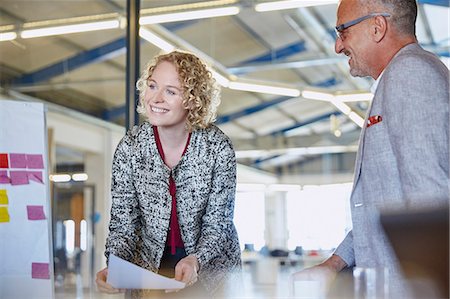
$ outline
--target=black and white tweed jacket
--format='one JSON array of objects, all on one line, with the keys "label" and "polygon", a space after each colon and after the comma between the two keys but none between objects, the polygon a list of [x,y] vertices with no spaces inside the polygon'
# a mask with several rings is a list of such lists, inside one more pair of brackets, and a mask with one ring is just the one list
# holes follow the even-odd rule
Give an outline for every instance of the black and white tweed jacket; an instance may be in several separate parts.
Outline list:
[{"label": "black and white tweed jacket", "polygon": [[214,291],[230,271],[240,267],[241,262],[239,242],[233,220],[236,180],[236,164],[234,151],[230,140],[220,129],[213,125],[206,129],[193,131],[187,150],[178,164],[172,170],[165,165],[158,152],[151,124],[145,122],[129,130],[119,144],[115,152],[112,168],[112,199],[111,216],[105,254],[108,259],[110,253],[157,273],[165,246],[170,219],[172,198],[169,193],[169,178],[171,171],[176,185],[177,214],[183,241],[187,255],[194,254],[198,259],[200,265],[199,279],[208,291]]}]

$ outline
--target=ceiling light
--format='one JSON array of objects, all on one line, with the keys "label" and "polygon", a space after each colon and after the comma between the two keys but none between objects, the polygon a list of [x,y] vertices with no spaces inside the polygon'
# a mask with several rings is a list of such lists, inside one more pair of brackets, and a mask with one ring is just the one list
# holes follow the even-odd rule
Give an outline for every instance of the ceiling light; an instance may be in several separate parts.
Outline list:
[{"label": "ceiling light", "polygon": [[69,182],[71,180],[71,176],[68,174],[56,174],[54,175],[50,175],[49,178],[51,181],[56,182]]},{"label": "ceiling light", "polygon": [[213,76],[217,83],[221,85],[223,87],[229,87],[229,85],[230,81],[228,79],[217,72],[211,69],[212,76]]},{"label": "ceiling light", "polygon": [[72,174],[72,180],[75,181],[86,181],[88,179],[88,175],[85,173],[74,173],[76,174]]},{"label": "ceiling light", "polygon": [[240,10],[239,7],[233,6],[230,7],[207,9],[183,12],[166,14],[156,15],[151,16],[141,17],[139,21],[140,25],[157,24],[170,22],[183,21],[197,19],[217,17],[223,16],[234,15],[238,14]]},{"label": "ceiling light", "polygon": [[148,30],[144,28],[140,28],[139,34],[142,38],[156,46],[166,52],[170,52],[174,50],[175,50],[175,46],[171,44],[157,35]]},{"label": "ceiling light", "polygon": [[371,93],[355,93],[353,94],[341,94],[335,95],[335,99],[343,102],[347,102],[366,101],[370,101],[372,100],[374,95]]},{"label": "ceiling light", "polygon": [[5,33],[0,33],[0,41],[6,41],[13,40],[17,38],[17,34],[14,32],[3,32]]},{"label": "ceiling light", "polygon": [[352,110],[351,109],[350,107],[341,101],[335,100],[333,100],[329,101],[343,113],[343,114],[348,115],[350,114]]},{"label": "ceiling light", "polygon": [[142,9],[140,12],[141,16],[147,14],[153,14],[165,12],[169,12],[182,10],[203,9],[209,7],[213,7],[224,6],[237,3],[240,0],[215,0],[211,1],[199,1],[192,3],[174,5],[159,7],[154,7]]},{"label": "ceiling light", "polygon": [[306,90],[302,91],[302,96],[303,98],[317,100],[330,101],[334,100],[334,95],[329,93],[314,91],[313,91]]},{"label": "ceiling light", "polygon": [[47,36],[58,35],[83,32],[100,30],[109,29],[119,28],[119,20],[112,20],[110,21],[106,21],[86,23],[80,24],[60,26],[42,28],[38,29],[34,29],[26,30],[22,31],[20,35],[23,38],[30,38]]},{"label": "ceiling light", "polygon": [[276,149],[260,150],[246,150],[236,151],[236,158],[239,159],[246,158],[250,158],[255,159],[269,156],[282,155],[298,156],[303,155],[318,155],[334,153],[357,152],[358,146],[356,145],[349,145],[345,146],[337,145],[335,146],[323,146],[307,147],[285,148]]},{"label": "ceiling light", "polygon": [[290,9],[302,7],[313,6],[325,5],[330,4],[334,4],[338,2],[338,0],[288,0],[284,1],[277,1],[262,3],[255,5],[255,10],[259,12],[271,11],[276,10]]},{"label": "ceiling light", "polygon": [[359,116],[359,115],[352,111],[348,116],[348,117],[360,127],[362,128],[364,124],[364,119]]},{"label": "ceiling light", "polygon": [[235,90],[236,90],[265,93],[277,95],[296,97],[300,96],[300,91],[297,89],[280,87],[267,85],[255,84],[239,82],[234,81],[229,83],[229,88]]}]

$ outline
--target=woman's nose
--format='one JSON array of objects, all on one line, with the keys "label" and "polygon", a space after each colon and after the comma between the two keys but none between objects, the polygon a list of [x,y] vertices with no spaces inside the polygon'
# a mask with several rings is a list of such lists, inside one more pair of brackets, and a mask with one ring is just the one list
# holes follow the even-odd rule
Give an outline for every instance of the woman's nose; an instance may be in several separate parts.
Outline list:
[{"label": "woman's nose", "polygon": [[153,94],[152,101],[159,103],[159,102],[163,102],[164,100],[164,99],[163,95],[161,91],[157,91]]}]

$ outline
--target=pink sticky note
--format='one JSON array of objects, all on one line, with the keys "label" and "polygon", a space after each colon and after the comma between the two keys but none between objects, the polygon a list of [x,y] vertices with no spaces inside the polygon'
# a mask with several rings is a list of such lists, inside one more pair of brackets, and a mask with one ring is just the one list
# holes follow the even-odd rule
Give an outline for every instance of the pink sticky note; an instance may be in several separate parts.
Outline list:
[{"label": "pink sticky note", "polygon": [[40,171],[28,171],[27,174],[29,181],[35,181],[43,184],[43,179],[42,172]]},{"label": "pink sticky note", "polygon": [[29,184],[28,176],[27,171],[10,171],[10,175],[11,185],[22,185]]},{"label": "pink sticky note", "polygon": [[32,263],[32,278],[39,279],[50,279],[49,270],[49,263]]},{"label": "pink sticky note", "polygon": [[43,158],[41,154],[27,154],[26,157],[27,163],[27,167],[31,169],[44,169]]},{"label": "pink sticky note", "polygon": [[43,206],[38,206],[28,205],[27,208],[28,219],[31,220],[41,220],[46,219],[43,208]]},{"label": "pink sticky note", "polygon": [[8,184],[10,183],[10,179],[7,175],[7,171],[0,171],[0,184]]},{"label": "pink sticky note", "polygon": [[25,168],[27,167],[27,163],[26,156],[25,154],[14,153],[10,153],[12,154],[9,154],[10,158],[10,168]]}]

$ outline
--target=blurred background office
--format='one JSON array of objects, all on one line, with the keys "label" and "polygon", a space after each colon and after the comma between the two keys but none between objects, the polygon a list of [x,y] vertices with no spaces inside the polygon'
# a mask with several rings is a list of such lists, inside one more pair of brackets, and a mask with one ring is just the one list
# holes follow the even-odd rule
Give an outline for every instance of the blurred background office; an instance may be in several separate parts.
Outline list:
[{"label": "blurred background office", "polygon": [[[363,119],[372,97],[370,90],[372,79],[350,77],[346,58],[334,54],[336,11],[337,1],[279,1],[229,0],[193,1],[186,0],[152,1],[97,0],[91,1],[1,0],[0,5],[0,99],[46,102],[50,168],[56,297],[64,298],[71,294],[78,298],[92,296],[94,274],[106,263],[103,254],[110,208],[110,173],[113,151],[128,127],[138,122],[134,84],[145,63],[156,54],[178,48],[194,52],[210,64],[215,78],[222,86],[222,99],[216,124],[233,140],[238,163],[238,182],[236,198],[235,219],[242,247],[247,294],[258,298],[287,295],[286,275],[303,267],[317,263],[326,258],[345,236],[351,225],[348,201],[352,186],[354,160]],[[417,37],[423,47],[439,56],[446,65],[450,67],[450,3],[446,0],[419,0],[419,17],[417,23]]]}]

